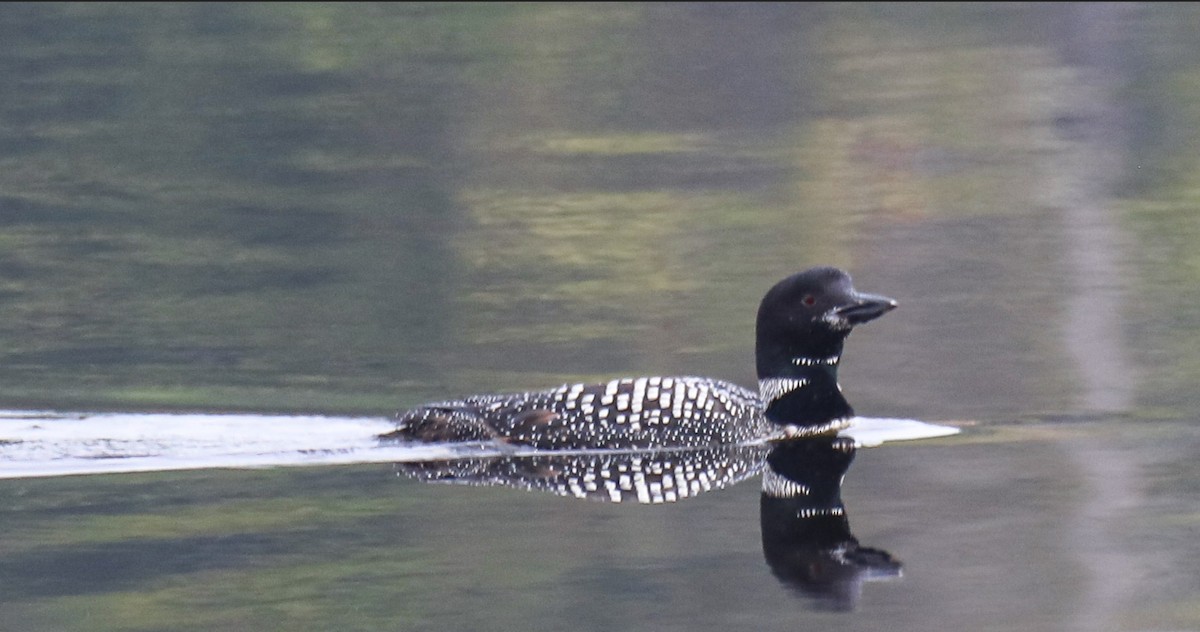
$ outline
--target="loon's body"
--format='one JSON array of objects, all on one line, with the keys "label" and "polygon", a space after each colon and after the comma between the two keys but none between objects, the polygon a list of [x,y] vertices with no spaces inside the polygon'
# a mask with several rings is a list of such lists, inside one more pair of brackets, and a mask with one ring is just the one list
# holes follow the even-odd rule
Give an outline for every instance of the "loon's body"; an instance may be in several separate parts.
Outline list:
[{"label": "loon's body", "polygon": [[729,382],[699,377],[660,377],[622,378],[603,383],[567,384],[551,390],[513,394],[475,396],[456,401],[426,405],[402,415],[397,437],[426,441],[499,441],[550,449],[689,447],[745,443],[769,431],[757,394]]},{"label": "loon's body", "polygon": [[550,390],[511,394],[471,396],[460,400],[430,404],[399,414],[396,430],[379,437],[385,440],[432,442],[497,442],[547,449],[640,449],[696,447],[815,436],[835,432],[845,427],[854,413],[841,394],[836,375],[844,340],[854,326],[878,317],[897,306],[892,299],[855,292],[848,275],[834,268],[814,268],[780,281],[765,295],[758,312],[755,355],[760,388],[757,393],[723,380],[684,376],[623,378],[601,383],[564,385]]}]

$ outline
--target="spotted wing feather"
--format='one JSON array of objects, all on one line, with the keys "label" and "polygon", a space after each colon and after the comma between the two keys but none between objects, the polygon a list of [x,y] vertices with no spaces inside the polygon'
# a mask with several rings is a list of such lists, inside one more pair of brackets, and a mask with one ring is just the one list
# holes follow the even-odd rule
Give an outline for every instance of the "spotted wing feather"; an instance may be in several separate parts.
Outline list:
[{"label": "spotted wing feather", "polygon": [[728,382],[699,377],[650,377],[618,379],[600,383],[568,384],[550,390],[504,395],[483,395],[418,408],[402,414],[397,421],[397,430],[382,437],[394,440],[436,441],[496,441],[547,449],[649,449],[665,447],[694,447],[745,442],[764,437],[772,428],[762,415],[762,405],[758,394]]}]

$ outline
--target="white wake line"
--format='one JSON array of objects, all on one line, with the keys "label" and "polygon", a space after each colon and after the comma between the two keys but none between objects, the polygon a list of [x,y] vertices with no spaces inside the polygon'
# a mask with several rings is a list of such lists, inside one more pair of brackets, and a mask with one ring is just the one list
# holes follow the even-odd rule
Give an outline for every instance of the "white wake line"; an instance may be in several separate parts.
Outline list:
[{"label": "white wake line", "polygon": [[[481,448],[464,450],[462,446],[381,444],[375,437],[395,428],[387,418],[226,414],[71,413],[32,411],[0,411],[0,479],[90,474],[140,472],[213,468],[244,468],[422,461],[478,456],[545,454],[537,451],[515,452]],[[860,447],[873,447],[886,442],[939,437],[957,433],[959,429],[912,420],[856,417],[843,435],[853,436]]]}]

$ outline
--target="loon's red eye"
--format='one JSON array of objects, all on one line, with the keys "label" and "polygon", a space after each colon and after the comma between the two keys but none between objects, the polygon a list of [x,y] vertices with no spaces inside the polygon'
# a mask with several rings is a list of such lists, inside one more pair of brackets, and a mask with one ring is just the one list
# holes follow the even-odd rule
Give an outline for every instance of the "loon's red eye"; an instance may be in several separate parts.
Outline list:
[{"label": "loon's red eye", "polygon": [[810,295],[805,295],[802,299],[802,303],[806,306],[812,306],[816,303],[816,299],[813,295],[809,294]]}]

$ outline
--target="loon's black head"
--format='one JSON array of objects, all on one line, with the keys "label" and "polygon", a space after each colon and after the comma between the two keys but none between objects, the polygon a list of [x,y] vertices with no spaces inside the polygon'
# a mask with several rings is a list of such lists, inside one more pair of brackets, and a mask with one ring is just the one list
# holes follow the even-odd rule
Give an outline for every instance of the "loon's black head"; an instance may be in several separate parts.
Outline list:
[{"label": "loon's black head", "polygon": [[769,290],[761,302],[757,319],[756,361],[761,393],[767,406],[767,416],[777,422],[791,424],[820,424],[836,418],[850,417],[853,412],[841,396],[836,380],[836,372],[845,339],[853,327],[877,318],[898,306],[894,299],[859,292],[853,288],[849,274],[833,267],[817,267],[782,280]]}]

